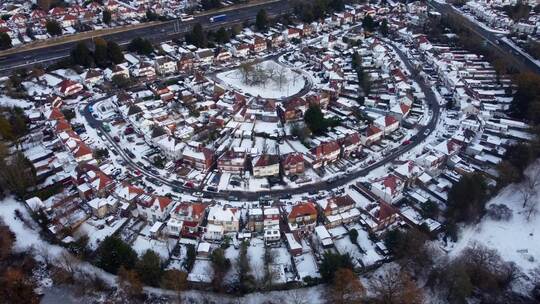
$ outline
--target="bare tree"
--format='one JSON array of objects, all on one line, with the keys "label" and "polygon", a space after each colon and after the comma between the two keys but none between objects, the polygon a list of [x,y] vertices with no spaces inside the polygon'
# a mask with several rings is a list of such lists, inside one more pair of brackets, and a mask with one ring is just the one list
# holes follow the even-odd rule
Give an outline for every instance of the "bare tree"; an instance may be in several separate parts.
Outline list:
[{"label": "bare tree", "polygon": [[534,166],[526,172],[525,177],[523,182],[519,185],[518,190],[521,195],[523,202],[523,207],[525,210],[527,220],[530,220],[533,214],[537,213],[537,208],[538,202],[534,199],[538,194],[538,189],[540,186],[540,166]]},{"label": "bare tree", "polygon": [[422,292],[411,279],[409,275],[403,272],[396,271],[395,269],[388,269],[383,273],[375,277],[371,282],[370,286],[374,296],[375,303],[403,303],[418,304],[423,303],[423,294]]}]

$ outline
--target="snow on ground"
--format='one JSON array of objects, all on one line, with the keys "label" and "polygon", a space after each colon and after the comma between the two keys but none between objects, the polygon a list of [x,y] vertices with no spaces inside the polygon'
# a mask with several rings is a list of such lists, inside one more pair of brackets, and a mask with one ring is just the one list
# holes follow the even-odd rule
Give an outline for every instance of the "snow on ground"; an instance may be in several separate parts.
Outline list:
[{"label": "snow on ground", "polygon": [[28,108],[32,106],[32,104],[27,101],[19,99],[14,99],[10,97],[4,95],[0,95],[0,106],[11,107],[15,107]]},{"label": "snow on ground", "polygon": [[317,278],[321,276],[318,272],[318,268],[316,263],[315,258],[311,252],[308,252],[294,258],[298,274],[302,280],[303,279],[309,276],[313,278]]},{"label": "snow on ground", "polygon": [[335,246],[339,253],[344,254],[349,254],[355,263],[356,265],[360,261],[362,260],[363,256],[359,250],[357,245],[353,244],[350,239],[349,235],[345,235],[335,240],[334,241]]},{"label": "snow on ground", "polygon": [[204,259],[196,259],[192,269],[188,276],[188,281],[197,282],[206,282],[208,283],[212,281],[213,273],[213,269],[210,260]]},{"label": "snow on ground", "polygon": [[[97,249],[99,243],[106,237],[115,233],[128,219],[126,218],[122,218],[109,225],[111,226],[105,224],[105,220],[92,220],[90,219],[83,223],[76,232],[75,236],[78,237],[82,236],[84,234],[89,237],[89,245],[93,250]],[[105,228],[99,229],[100,224]]]},{"label": "snow on ground", "polygon": [[[140,234],[132,245],[133,248],[140,256],[149,249],[155,251],[163,260],[167,260],[169,257],[169,253],[174,247],[174,241],[172,240],[163,241],[154,239]],[[169,246],[167,246],[167,241],[169,242]]]},{"label": "snow on ground", "polygon": [[[243,80],[244,76],[240,68],[225,72],[220,73],[216,75],[218,79],[227,85],[240,90],[245,93],[248,93],[254,96],[259,96],[265,98],[278,98],[290,96],[299,92],[305,85],[305,79],[298,73],[271,60],[269,60],[257,64],[253,66],[254,69],[261,68],[268,74],[274,73],[273,77],[271,77],[263,84],[246,84]],[[281,86],[279,80],[280,76],[281,73]]]},{"label": "snow on ground", "polygon": [[[517,185],[510,185],[505,188],[494,198],[488,202],[488,206],[494,204],[504,204],[510,208],[513,212],[513,216],[508,222],[502,221],[495,221],[485,216],[478,225],[467,227],[461,231],[458,242],[451,245],[450,252],[450,256],[456,256],[465,248],[475,243],[484,245],[490,248],[496,249],[504,260],[514,262],[526,272],[531,269],[539,265],[540,251],[540,214],[533,215],[528,222],[523,207],[523,199]],[[537,193],[529,202],[536,204],[538,209],[540,209],[540,185],[536,185]],[[535,165],[534,169],[540,170],[540,160]],[[531,169],[527,172],[530,173]]]},{"label": "snow on ground", "polygon": [[265,251],[264,244],[263,240],[254,237],[251,241],[247,251],[248,258],[252,273],[257,280],[262,281],[265,275],[264,257]]},{"label": "snow on ground", "polygon": [[[10,197],[0,202],[0,218],[5,224],[9,226],[10,230],[15,234],[16,238],[14,249],[18,251],[25,251],[35,249],[35,257],[39,260],[46,256],[52,260],[68,252],[62,247],[48,243],[40,238],[39,232],[40,228],[33,221],[23,204]],[[83,262],[77,265],[80,270],[88,273],[92,273],[98,275],[102,279],[109,284],[115,284],[115,276],[111,275],[100,269],[86,262]],[[26,222],[23,222],[15,216],[15,209],[19,211]]]}]

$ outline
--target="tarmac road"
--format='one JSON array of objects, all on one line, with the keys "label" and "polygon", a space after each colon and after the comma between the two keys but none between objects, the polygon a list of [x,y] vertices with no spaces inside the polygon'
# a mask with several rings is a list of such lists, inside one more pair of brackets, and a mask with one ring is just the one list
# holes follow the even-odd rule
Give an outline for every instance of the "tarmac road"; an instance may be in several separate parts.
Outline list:
[{"label": "tarmac road", "polygon": [[[181,188],[184,193],[202,192],[211,198],[225,199],[231,196],[234,196],[242,200],[256,200],[265,195],[277,198],[285,194],[289,194],[293,195],[307,193],[312,191],[327,190],[331,190],[342,186],[361,177],[366,175],[371,171],[387,164],[398,158],[418,145],[423,141],[434,131],[440,115],[440,106],[435,96],[430,87],[423,82],[418,76],[409,76],[418,83],[425,96],[427,104],[433,115],[427,125],[419,128],[416,138],[410,144],[403,146],[399,146],[397,149],[380,160],[362,169],[343,176],[335,181],[327,182],[326,181],[304,185],[296,188],[286,189],[280,189],[254,192],[240,191],[229,191],[211,192],[193,188],[185,187],[178,181],[162,177],[151,172],[139,166],[132,160],[103,128],[103,122],[94,118],[88,108],[100,100],[95,100],[86,106],[83,113],[91,127],[95,128],[101,131],[105,138],[124,160],[130,168],[140,171],[143,175],[152,177],[171,187]],[[391,45],[410,71],[414,70],[413,66],[405,55],[400,49]]]},{"label": "tarmac road", "polygon": [[[251,21],[255,20],[255,16],[261,9],[265,9],[269,16],[281,15],[291,11],[288,0],[280,0],[276,1],[263,3],[247,7],[241,7],[225,12],[218,12],[206,14],[194,17],[194,20],[182,22],[178,19],[157,24],[147,27],[134,29],[113,34],[98,36],[108,40],[114,41],[121,45],[127,45],[134,37],[140,37],[148,39],[155,43],[169,40],[180,37],[191,30],[194,24],[199,23],[206,29],[216,29],[222,26],[229,26],[243,22],[247,20]],[[77,41],[56,45],[31,49],[26,49],[14,54],[3,56],[0,60],[0,76],[5,76],[10,75],[13,70],[25,67],[31,67],[39,64],[44,66],[48,65],[68,56],[75,45],[81,41]],[[223,22],[210,23],[209,17],[226,13],[227,17]],[[86,39],[85,42],[90,43],[92,39]]]}]

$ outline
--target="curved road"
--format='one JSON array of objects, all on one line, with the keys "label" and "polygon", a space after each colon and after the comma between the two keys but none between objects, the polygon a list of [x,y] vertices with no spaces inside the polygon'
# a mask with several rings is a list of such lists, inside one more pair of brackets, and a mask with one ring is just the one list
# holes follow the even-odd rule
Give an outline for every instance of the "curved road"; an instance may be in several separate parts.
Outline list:
[{"label": "curved road", "polygon": [[[377,162],[359,170],[343,176],[338,179],[331,182],[323,181],[294,188],[270,190],[254,192],[238,191],[228,191],[212,192],[186,187],[180,182],[176,180],[171,180],[155,174],[137,165],[123,150],[103,128],[103,122],[94,118],[89,110],[95,103],[106,98],[93,101],[86,106],[83,113],[91,127],[100,130],[103,135],[128,165],[134,169],[139,170],[143,175],[154,178],[171,187],[182,189],[183,192],[192,193],[198,191],[203,192],[206,196],[216,198],[226,198],[230,196],[234,196],[244,200],[256,200],[265,195],[277,198],[285,194],[302,194],[314,191],[335,189],[368,174],[371,171],[387,164],[391,162],[418,145],[428,137],[434,130],[439,119],[440,113],[440,106],[435,95],[429,86],[427,86],[419,76],[409,76],[418,83],[426,99],[427,104],[433,114],[429,122],[426,126],[420,128],[414,140],[409,144],[405,146],[400,146],[392,152]],[[389,44],[402,60],[410,72],[414,70],[412,65],[404,53],[398,48]]]}]

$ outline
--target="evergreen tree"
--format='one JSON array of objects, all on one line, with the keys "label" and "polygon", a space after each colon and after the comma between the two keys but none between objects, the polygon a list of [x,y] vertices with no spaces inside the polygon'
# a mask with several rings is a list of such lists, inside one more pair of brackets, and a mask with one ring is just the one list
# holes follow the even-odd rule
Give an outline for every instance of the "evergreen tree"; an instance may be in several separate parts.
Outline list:
[{"label": "evergreen tree", "polygon": [[12,42],[11,38],[7,33],[3,32],[1,33],[0,34],[0,50],[2,50],[7,49],[12,47]]},{"label": "evergreen tree", "polygon": [[102,15],[102,19],[103,23],[108,24],[110,24],[112,20],[111,12],[107,9],[103,11]]},{"label": "evergreen tree", "polygon": [[110,61],[111,61],[115,64],[119,64],[123,62],[124,60],[124,56],[122,51],[120,47],[116,42],[110,41],[107,44],[108,57]]},{"label": "evergreen tree", "polygon": [[107,236],[101,243],[96,252],[96,262],[98,266],[111,273],[116,274],[120,267],[122,266],[128,269],[132,269],[135,265],[137,261],[137,254],[129,245],[119,238],[115,236]]},{"label": "evergreen tree", "polygon": [[224,27],[220,27],[216,33],[215,36],[215,41],[219,44],[224,44],[230,41],[229,34],[225,29]]},{"label": "evergreen tree", "polygon": [[162,277],[163,271],[161,267],[161,260],[158,254],[151,250],[147,250],[140,258],[135,267],[136,270],[143,283],[151,286],[158,287]]},{"label": "evergreen tree", "polygon": [[207,39],[206,35],[203,30],[202,26],[200,23],[196,23],[193,27],[188,39],[190,43],[200,48],[203,48],[207,46]]},{"label": "evergreen tree", "polygon": [[62,28],[60,24],[55,20],[47,20],[46,23],[46,29],[49,34],[53,36],[57,36],[62,34]]},{"label": "evergreen tree", "polygon": [[383,19],[382,23],[381,24],[379,29],[382,35],[386,37],[386,35],[387,37],[389,32],[388,23],[387,19]]},{"label": "evergreen tree", "polygon": [[262,9],[257,13],[256,18],[255,26],[258,31],[264,31],[267,29],[269,21],[268,19],[268,15],[266,11],[267,10]]},{"label": "evergreen tree", "polygon": [[91,67],[93,64],[93,59],[92,55],[90,51],[84,42],[79,42],[71,52],[71,58],[74,63],[85,67]]},{"label": "evergreen tree", "polygon": [[103,38],[99,38],[99,37],[94,39],[94,59],[96,64],[101,67],[107,67],[109,62],[108,57],[107,43]]}]

